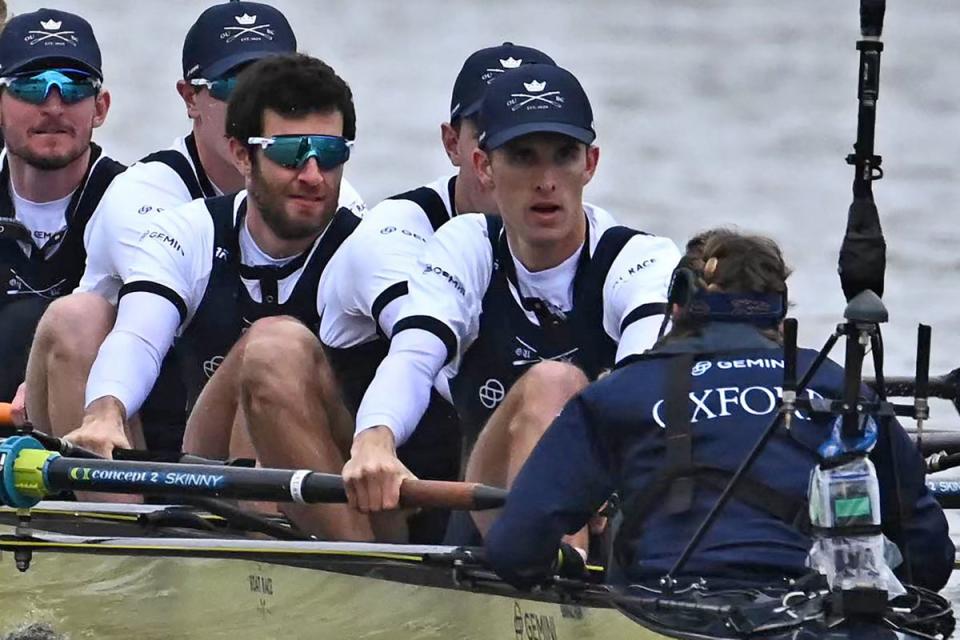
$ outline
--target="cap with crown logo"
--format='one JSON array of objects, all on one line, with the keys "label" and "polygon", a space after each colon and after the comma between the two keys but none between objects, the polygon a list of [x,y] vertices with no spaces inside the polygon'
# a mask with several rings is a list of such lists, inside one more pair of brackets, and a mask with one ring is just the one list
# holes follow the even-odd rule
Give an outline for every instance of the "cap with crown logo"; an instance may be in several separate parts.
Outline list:
[{"label": "cap with crown logo", "polygon": [[593,126],[593,115],[591,105],[580,83],[572,73],[554,65],[535,64],[522,66],[501,75],[487,90],[481,105],[479,119],[480,128],[479,145],[482,149],[492,150],[516,138],[530,133],[551,132],[566,135],[586,144],[591,144],[596,136]]},{"label": "cap with crown logo", "polygon": [[235,1],[211,6],[203,12],[189,30],[184,42],[182,63],[184,79],[204,78],[214,79],[241,65],[270,55],[295,52],[297,47],[296,38],[288,21],[280,11],[269,5],[255,2]]},{"label": "cap with crown logo", "polygon": [[488,85],[505,72],[525,64],[539,63],[544,64],[555,64],[551,57],[537,49],[506,42],[501,45],[482,49],[475,52],[468,57],[456,79],[452,93],[450,121],[474,115],[479,111],[481,101]]},{"label": "cap with crown logo", "polygon": [[38,11],[16,15],[8,21],[0,34],[0,76],[10,76],[30,71],[61,67],[66,67],[88,72],[102,80],[102,68],[101,53],[91,26],[86,20],[75,14],[51,9],[39,9]]}]

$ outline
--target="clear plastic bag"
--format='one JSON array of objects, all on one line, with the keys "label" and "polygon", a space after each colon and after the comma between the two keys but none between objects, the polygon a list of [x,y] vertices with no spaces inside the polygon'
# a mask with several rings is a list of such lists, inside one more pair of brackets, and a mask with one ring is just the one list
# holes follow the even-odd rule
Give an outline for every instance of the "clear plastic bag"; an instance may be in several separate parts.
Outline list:
[{"label": "clear plastic bag", "polygon": [[[815,531],[813,544],[808,557],[808,565],[825,575],[830,586],[835,589],[872,588],[886,591],[890,599],[907,592],[891,569],[902,561],[899,550],[881,533],[856,533],[872,527],[879,527],[881,523],[879,485],[874,466],[868,458],[860,457],[844,464],[826,469],[816,467],[811,475],[809,497],[810,520],[814,527],[830,531]],[[852,535],[845,535],[843,529],[848,529]]]}]

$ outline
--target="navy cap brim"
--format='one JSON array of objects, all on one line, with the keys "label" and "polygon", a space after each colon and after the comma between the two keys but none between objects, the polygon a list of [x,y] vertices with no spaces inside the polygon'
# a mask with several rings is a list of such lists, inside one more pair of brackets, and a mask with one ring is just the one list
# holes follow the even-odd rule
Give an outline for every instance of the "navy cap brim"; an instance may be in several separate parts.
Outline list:
[{"label": "navy cap brim", "polygon": [[201,69],[191,75],[191,78],[204,78],[210,80],[217,78],[228,72],[238,66],[256,61],[272,55],[279,55],[283,53],[288,53],[287,51],[275,50],[266,51],[262,50],[259,51],[245,51],[236,53],[221,59]]},{"label": "navy cap brim", "polygon": [[78,58],[67,55],[41,55],[19,61],[16,65],[2,69],[2,76],[11,76],[30,71],[56,67],[65,68],[71,68],[89,72],[99,80],[103,80],[102,71],[95,68],[87,62]]},{"label": "navy cap brim", "polygon": [[480,143],[481,148],[489,150],[495,149],[516,138],[533,133],[557,133],[562,134],[589,145],[595,140],[596,136],[595,132],[589,129],[565,123],[553,122],[531,122],[509,127],[486,138]]}]

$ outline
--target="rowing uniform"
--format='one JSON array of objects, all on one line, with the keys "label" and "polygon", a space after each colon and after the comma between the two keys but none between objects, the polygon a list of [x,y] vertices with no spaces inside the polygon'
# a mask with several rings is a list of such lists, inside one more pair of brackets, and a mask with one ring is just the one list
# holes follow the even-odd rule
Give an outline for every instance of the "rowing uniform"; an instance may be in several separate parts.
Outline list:
[{"label": "rowing uniform", "polygon": [[[319,302],[324,311],[318,334],[338,379],[345,403],[354,415],[379,365],[387,353],[393,324],[407,292],[407,279],[427,241],[443,225],[455,216],[456,175],[441,178],[429,184],[389,198],[372,208],[338,255],[336,268],[348,277],[332,277]],[[399,458],[417,477],[444,480],[457,480],[460,468],[460,431],[456,415],[449,403],[434,391],[414,437],[398,449]],[[411,540],[416,541],[435,541],[441,537],[445,521],[434,522],[411,522]],[[436,512],[423,512],[422,517],[432,518]]]},{"label": "rowing uniform", "polygon": [[86,393],[86,403],[107,395],[118,397],[130,415],[139,408],[157,377],[161,361],[178,334],[177,358],[182,364],[188,394],[192,402],[245,328],[262,317],[290,314],[315,331],[318,327],[317,290],[326,276],[325,266],[361,219],[346,208],[339,209],[326,229],[304,254],[275,260],[257,246],[246,226],[247,192],[195,201],[155,216],[136,241],[126,248],[129,258],[122,267],[117,316],[113,331],[107,337],[90,372]]},{"label": "rowing uniform", "polygon": [[4,337],[0,342],[0,360],[4,363],[0,377],[0,400],[10,400],[24,377],[27,357],[37,323],[50,301],[70,292],[80,280],[86,256],[82,239],[90,219],[108,187],[125,168],[122,164],[104,155],[98,145],[91,143],[90,160],[85,174],[74,192],[59,200],[43,203],[31,202],[17,194],[12,183],[6,152],[2,152],[2,167],[0,171],[0,218],[14,220],[0,220],[0,281],[3,285],[0,295],[0,330]]},{"label": "rowing uniform", "polygon": [[[133,257],[131,250],[139,243],[141,235],[157,214],[200,198],[210,198],[222,195],[222,191],[209,179],[202,165],[193,133],[174,141],[170,148],[152,153],[133,165],[107,192],[86,230],[84,241],[90,257],[77,290],[98,293],[115,305],[123,282],[121,275]],[[141,412],[148,449],[179,450],[186,417],[185,409],[187,402],[180,369],[171,354],[163,363],[159,377]],[[362,215],[365,206],[361,197],[344,179],[341,183],[340,204]]]},{"label": "rowing uniform", "polygon": [[[344,269],[352,277],[334,280],[325,298],[318,303],[327,309],[318,334],[340,374],[340,381],[351,409],[356,411],[363,393],[373,376],[375,369],[386,354],[387,342],[403,299],[407,292],[407,279],[427,241],[442,225],[454,217],[456,176],[450,176],[416,189],[388,198],[372,209],[344,249]],[[356,364],[360,353],[363,365]]]},{"label": "rowing uniform", "polygon": [[[199,198],[209,198],[224,194],[208,177],[201,163],[194,138],[191,134],[177,139],[170,148],[150,154],[129,168],[122,178],[114,183],[104,196],[103,203],[97,209],[84,235],[84,242],[90,257],[77,290],[96,292],[116,304],[125,262],[129,260],[130,251],[156,213],[173,208]],[[346,180],[342,180],[339,203],[362,216],[365,206],[361,197]]]},{"label": "rowing uniform", "polygon": [[[777,412],[783,381],[783,350],[748,324],[712,323],[697,338],[681,338],[647,354],[586,389],[566,407],[541,440],[513,484],[505,510],[487,536],[487,559],[502,577],[523,587],[548,577],[562,534],[581,528],[614,490],[621,494],[624,518],[615,546],[620,570],[631,583],[654,582],[667,573],[731,477]],[[763,583],[804,575],[811,542],[805,499],[811,471],[818,462],[817,449],[829,436],[833,418],[812,418],[798,410],[789,433],[781,429],[769,442],[686,565],[683,574]],[[894,421],[880,427],[878,442],[870,456],[877,468],[885,534],[902,549],[908,543],[913,582],[936,591],[945,584],[953,565],[954,551],[944,514],[924,485],[924,462],[900,425]],[[843,368],[828,359],[807,388],[810,397],[839,397],[843,388]],[[799,351],[798,370],[807,370],[817,354],[807,348]],[[894,491],[894,465],[900,474],[903,510],[898,509]],[[891,526],[902,513],[907,514],[900,527]]]},{"label": "rowing uniform", "polygon": [[588,230],[585,244],[559,266],[535,273],[528,272],[511,253],[499,217],[474,214],[460,216],[444,226],[427,245],[409,282],[409,295],[396,319],[390,351],[364,398],[358,417],[357,431],[383,424],[393,430],[397,443],[403,443],[414,431],[435,378],[442,393],[452,401],[460,416],[469,446],[514,382],[534,363],[549,360],[569,362],[583,369],[591,379],[623,357],[649,348],[657,337],[670,275],[680,256],[672,241],[617,226],[605,210],[584,204]]}]

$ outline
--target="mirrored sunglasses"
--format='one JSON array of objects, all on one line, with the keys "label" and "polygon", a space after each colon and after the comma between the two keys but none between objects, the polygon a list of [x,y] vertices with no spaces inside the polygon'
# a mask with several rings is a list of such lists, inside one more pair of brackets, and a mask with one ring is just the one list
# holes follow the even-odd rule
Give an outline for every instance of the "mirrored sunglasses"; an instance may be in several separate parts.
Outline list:
[{"label": "mirrored sunglasses", "polygon": [[0,86],[4,86],[8,92],[16,98],[28,103],[37,105],[41,104],[47,99],[52,88],[56,86],[64,103],[72,104],[97,95],[101,87],[100,80],[83,71],[68,69],[53,69],[40,72],[0,78]]},{"label": "mirrored sunglasses", "polygon": [[237,85],[238,80],[235,74],[230,76],[210,80],[202,78],[197,78],[190,81],[191,85],[201,87],[206,87],[213,98],[217,100],[226,102]]},{"label": "mirrored sunglasses", "polygon": [[301,168],[311,157],[316,159],[318,166],[324,170],[331,170],[345,163],[350,158],[350,149],[354,143],[340,136],[324,135],[281,135],[272,137],[249,137],[247,143],[261,146],[266,157],[283,167],[294,169]]}]

